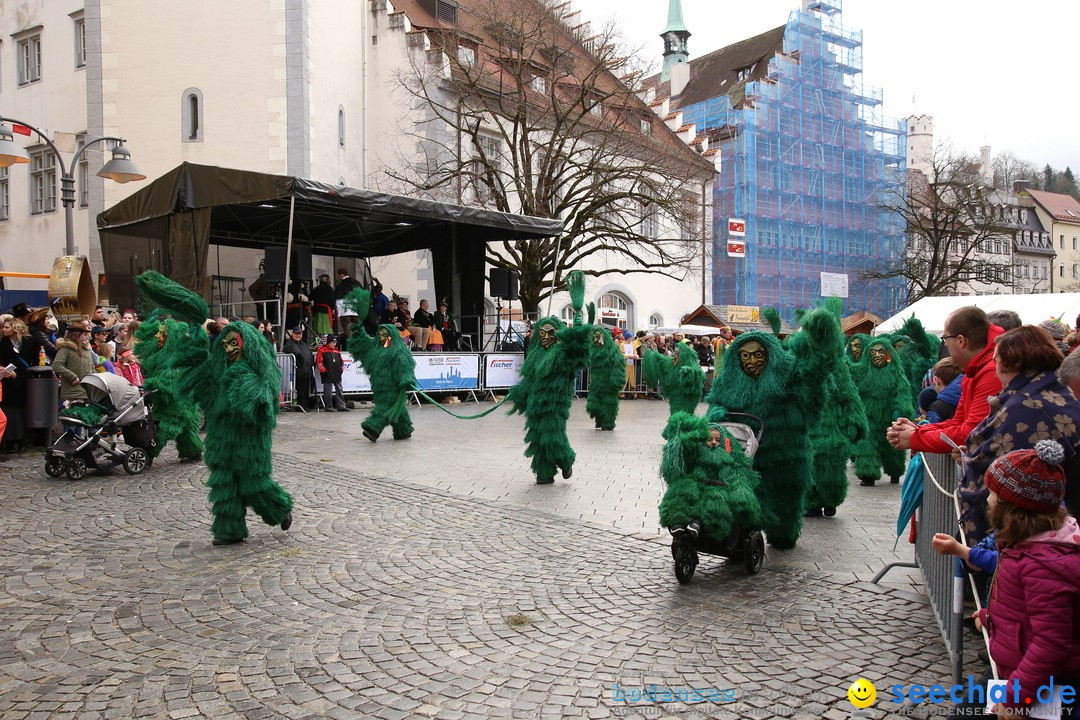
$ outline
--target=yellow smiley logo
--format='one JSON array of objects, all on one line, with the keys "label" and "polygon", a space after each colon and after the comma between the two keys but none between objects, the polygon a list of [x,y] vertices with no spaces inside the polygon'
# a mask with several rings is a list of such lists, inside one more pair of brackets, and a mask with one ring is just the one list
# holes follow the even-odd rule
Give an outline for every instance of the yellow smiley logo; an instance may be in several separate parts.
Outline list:
[{"label": "yellow smiley logo", "polygon": [[864,678],[860,678],[849,687],[848,692],[848,697],[853,706],[860,709],[866,708],[873,704],[876,698],[876,689],[874,685]]}]

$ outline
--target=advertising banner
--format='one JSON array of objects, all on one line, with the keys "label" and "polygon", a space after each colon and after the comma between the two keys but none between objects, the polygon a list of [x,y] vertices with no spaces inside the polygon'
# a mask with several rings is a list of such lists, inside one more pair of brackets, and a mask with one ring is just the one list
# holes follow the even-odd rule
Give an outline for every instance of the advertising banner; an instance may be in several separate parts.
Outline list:
[{"label": "advertising banner", "polygon": [[521,367],[524,361],[524,354],[520,353],[492,353],[484,356],[485,362],[485,388],[508,388],[514,385],[519,381]]},{"label": "advertising banner", "polygon": [[[350,354],[346,352],[341,353],[344,366],[342,377],[342,387],[343,393],[371,393],[370,378],[363,372],[361,363],[354,361]],[[318,380],[319,373],[316,370],[315,375]]]},{"label": "advertising banner", "polygon": [[443,353],[419,353],[414,355],[415,367],[418,388],[426,391],[437,390],[472,390],[479,389],[479,355]]}]

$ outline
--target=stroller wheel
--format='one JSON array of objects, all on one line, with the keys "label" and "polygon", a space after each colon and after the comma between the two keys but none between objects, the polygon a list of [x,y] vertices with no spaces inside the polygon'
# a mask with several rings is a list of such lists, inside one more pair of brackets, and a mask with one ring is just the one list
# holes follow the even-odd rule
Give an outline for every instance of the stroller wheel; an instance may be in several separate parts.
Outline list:
[{"label": "stroller wheel", "polygon": [[72,480],[80,480],[85,477],[88,469],[87,463],[83,459],[76,457],[71,460],[67,465],[67,470],[66,470],[68,478]]},{"label": "stroller wheel", "polygon": [[126,455],[123,462],[125,470],[128,474],[135,475],[141,473],[149,464],[147,451],[140,447],[134,447]]},{"label": "stroller wheel", "polygon": [[55,478],[64,475],[66,468],[66,463],[63,458],[52,456],[47,456],[45,463],[45,471],[48,476]]},{"label": "stroller wheel", "polygon": [[746,538],[744,561],[745,567],[748,573],[752,575],[757,573],[763,565],[765,554],[765,544],[761,531],[756,530],[749,533]]},{"label": "stroller wheel", "polygon": [[698,562],[698,555],[690,540],[677,537],[672,542],[672,550],[675,574],[680,584],[689,583],[693,576]]}]

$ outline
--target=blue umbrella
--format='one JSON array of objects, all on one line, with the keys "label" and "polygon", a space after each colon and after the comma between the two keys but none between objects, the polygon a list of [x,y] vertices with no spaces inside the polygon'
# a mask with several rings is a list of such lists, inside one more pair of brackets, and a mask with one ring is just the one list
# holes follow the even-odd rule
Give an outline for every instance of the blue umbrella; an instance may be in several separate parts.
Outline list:
[{"label": "blue umbrella", "polygon": [[922,503],[924,486],[924,466],[922,454],[918,453],[909,462],[903,482],[900,507],[898,515],[896,534],[899,539],[911,518]]}]

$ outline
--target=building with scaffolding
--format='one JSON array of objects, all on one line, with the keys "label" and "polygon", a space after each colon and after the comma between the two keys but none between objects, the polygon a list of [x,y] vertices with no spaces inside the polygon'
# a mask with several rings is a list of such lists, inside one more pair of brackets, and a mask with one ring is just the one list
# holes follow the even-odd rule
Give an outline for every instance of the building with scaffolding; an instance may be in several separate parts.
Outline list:
[{"label": "building with scaffolding", "polygon": [[[881,117],[882,91],[862,88],[862,33],[842,27],[841,0],[803,0],[802,8],[791,12],[787,24],[685,63],[665,66],[666,76],[652,78],[652,107],[691,145],[713,160],[719,170],[713,187],[714,226],[712,264],[712,287],[714,303],[777,307],[785,319],[825,294],[846,293],[845,312],[865,310],[886,318],[906,305],[904,279],[866,280],[863,276],[902,254],[905,241],[902,218],[884,207],[890,197],[906,191],[906,122],[887,122]],[[728,219],[745,220],[745,256],[729,256]],[[678,0],[669,0],[669,31]]]}]

